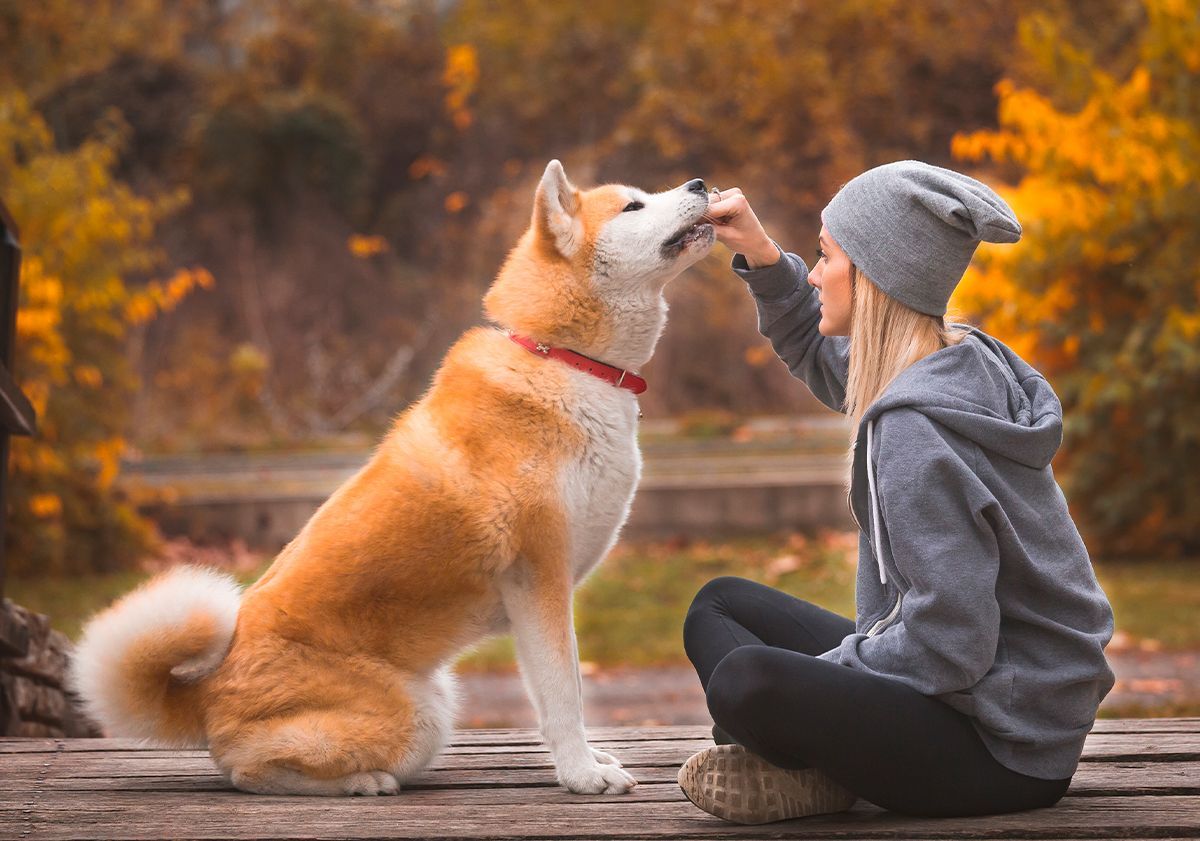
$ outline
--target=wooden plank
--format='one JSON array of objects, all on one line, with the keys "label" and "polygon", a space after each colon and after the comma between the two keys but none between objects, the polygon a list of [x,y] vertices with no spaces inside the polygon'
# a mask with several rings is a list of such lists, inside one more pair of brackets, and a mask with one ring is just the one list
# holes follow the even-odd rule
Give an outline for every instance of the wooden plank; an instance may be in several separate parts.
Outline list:
[{"label": "wooden plank", "polygon": [[1200,732],[1200,717],[1176,717],[1172,718],[1120,719],[1096,719],[1091,733],[1126,732]]},{"label": "wooden plank", "polygon": [[[1194,753],[1200,749],[1200,732],[1150,731],[1094,733],[1088,735],[1083,756],[1108,756],[1116,752],[1138,749],[1149,754],[1165,755]],[[61,750],[74,754],[107,754],[114,753],[137,754],[204,755],[205,751],[180,751],[144,746],[134,740],[88,739],[7,739],[0,753],[53,753]],[[681,734],[668,738],[640,741],[592,739],[592,744],[607,750],[651,750],[672,745],[685,745],[696,748],[711,745],[711,737]],[[460,756],[517,753],[527,755],[548,754],[540,743],[515,742],[509,745],[458,743],[448,747],[444,754]]]},{"label": "wooden plank", "polygon": [[0,838],[413,838],[783,838],[1095,838],[1200,837],[1200,719],[1117,720],[1091,733],[1068,795],[1051,809],[982,818],[929,820],[889,814],[861,800],[851,812],[759,827],[737,827],[711,818],[687,803],[674,780],[679,765],[692,751],[711,745],[708,728],[595,728],[593,743],[619,756],[641,783],[629,795],[576,796],[556,786],[551,760],[533,730],[464,731],[432,766],[395,798],[292,798],[249,795],[234,790],[220,777],[206,752],[148,749],[131,740],[2,740],[0,748]]},{"label": "wooden plank", "polygon": [[[12,753],[4,758],[5,769],[13,769],[12,774],[35,773],[49,761],[71,774],[129,774],[136,775],[158,771],[209,771],[216,767],[206,753],[189,752],[186,756],[168,752],[125,751],[118,753]],[[432,761],[431,768],[553,768],[549,752],[512,751],[508,753],[444,753]],[[635,768],[639,765],[664,765],[682,761],[696,751],[713,745],[700,743],[662,743],[646,747],[629,746],[613,751],[626,767]],[[592,743],[600,746],[611,747],[603,743]]]},{"label": "wooden plank", "polygon": [[[1200,795],[1200,762],[1172,763],[1135,763],[1116,762],[1081,764],[1066,796]],[[216,771],[186,775],[169,773],[146,776],[48,776],[40,781],[29,778],[5,779],[5,787],[11,792],[45,791],[59,797],[72,796],[67,792],[144,791],[233,791],[231,787]],[[492,769],[469,770],[428,770],[401,788],[405,797],[414,792],[437,790],[454,793],[472,789],[491,789],[508,792],[510,797],[523,800],[536,799],[559,787],[549,769],[496,771]],[[664,784],[675,788],[679,764],[636,768],[639,787]]]},{"label": "wooden plank", "polygon": [[[177,752],[125,750],[121,751],[6,754],[3,763],[7,772],[15,776],[36,774],[45,762],[54,761],[62,776],[152,776],[164,773],[210,773],[215,769],[211,759],[202,751]],[[1085,745],[1082,764],[1101,761],[1182,762],[1200,760],[1200,734],[1098,734],[1090,737]],[[436,758],[431,767],[437,769],[473,770],[552,769],[551,756],[543,749],[517,747],[504,752],[445,753]],[[597,741],[597,746],[610,750],[628,767],[669,765],[681,762],[692,753],[710,745],[706,740],[657,741],[616,745]]]},{"label": "wooden plank", "polygon": [[552,804],[524,804],[508,811],[492,805],[420,806],[405,798],[295,798],[199,793],[185,796],[141,792],[125,801],[79,799],[51,807],[41,802],[27,815],[0,813],[0,836],[34,839],[82,839],[405,838],[572,839],[602,837],[614,839],[655,838],[929,838],[948,839],[1105,837],[1109,838],[1195,837],[1200,831],[1200,797],[1065,798],[1053,808],[974,818],[919,818],[887,812],[862,801],[847,812],[759,826],[734,826],[707,815],[686,802],[647,802],[625,797],[611,803],[590,797]]},{"label": "wooden plank", "polygon": [[[647,741],[673,741],[681,739],[711,739],[711,726],[691,725],[675,725],[649,728],[631,727],[595,727],[587,729],[589,740],[593,742],[629,743]],[[56,745],[61,742],[65,749],[73,751],[163,749],[153,747],[137,739],[56,739],[0,737],[0,753],[57,750]],[[532,729],[480,730],[455,730],[450,746],[493,745],[518,745],[541,746],[543,742],[538,732]],[[1200,724],[1195,730],[1200,733]]]},{"label": "wooden plank", "polygon": [[1142,794],[1183,795],[1200,795],[1200,762],[1136,762],[1114,761],[1081,763],[1073,777],[1067,796],[1104,796]]},{"label": "wooden plank", "polygon": [[1200,759],[1200,734],[1184,733],[1152,733],[1110,733],[1090,734],[1085,741],[1081,759],[1087,761],[1128,759],[1133,760],[1182,761]]},{"label": "wooden plank", "polygon": [[[42,761],[48,756],[65,755],[82,758],[119,757],[127,758],[146,757],[178,757],[189,758],[208,757],[208,751],[204,749],[176,750],[172,749],[119,747],[106,750],[74,750],[64,745],[62,750],[44,749],[5,753],[3,762]],[[653,753],[672,750],[679,751],[693,751],[714,745],[711,739],[676,739],[640,742],[614,742],[594,739],[589,744],[610,751],[631,751],[641,753]],[[471,746],[450,746],[438,755],[462,758],[513,755],[549,758],[550,752],[540,745],[525,745],[503,746],[489,745]]]},{"label": "wooden plank", "polygon": [[[626,794],[580,796],[553,784],[531,788],[480,787],[459,789],[435,788],[406,789],[403,795],[408,808],[442,805],[489,805],[493,806],[579,804],[581,796],[594,803],[623,804],[633,802],[683,802],[687,799],[673,778],[670,783],[664,782],[640,784]],[[125,809],[151,797],[183,799],[193,797],[239,796],[243,794],[227,786],[206,790],[189,787],[172,791],[150,791],[142,789],[110,789],[89,798],[99,808]],[[25,812],[32,804],[45,811],[69,811],[76,808],[76,797],[61,789],[48,788],[20,791],[0,790],[0,815]],[[345,798],[318,798],[327,803]],[[267,796],[250,795],[256,799]],[[307,802],[312,798],[297,798]]]},{"label": "wooden plank", "polygon": [[[0,753],[55,751],[58,741],[69,751],[150,750],[160,750],[135,739],[53,739],[0,737]],[[674,741],[680,739],[710,739],[711,726],[699,725],[675,725],[662,727],[595,727],[587,729],[592,742]],[[1098,734],[1123,733],[1185,733],[1200,734],[1200,717],[1184,718],[1124,719],[1097,719],[1089,739]],[[517,745],[542,746],[542,740],[537,731],[532,729],[481,729],[455,731],[451,746],[488,745]]]}]

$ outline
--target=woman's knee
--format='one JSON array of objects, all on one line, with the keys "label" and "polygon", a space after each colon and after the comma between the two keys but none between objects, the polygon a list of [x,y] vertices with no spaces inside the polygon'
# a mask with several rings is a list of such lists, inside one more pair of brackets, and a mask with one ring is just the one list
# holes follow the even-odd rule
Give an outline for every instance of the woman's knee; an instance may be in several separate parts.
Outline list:
[{"label": "woman's knee", "polygon": [[773,680],[770,662],[772,649],[765,646],[743,646],[733,650],[718,663],[708,683],[706,698],[709,710],[715,722],[731,733],[736,729],[741,730],[738,724],[759,719],[774,706],[777,686]]},{"label": "woman's knee", "polygon": [[730,594],[745,584],[748,580],[732,576],[720,576],[709,581],[701,587],[692,600],[683,623],[683,635],[685,651],[691,660],[695,662],[694,652],[706,621],[715,615],[720,616],[728,615],[728,606],[727,601]]},{"label": "woman's knee", "polygon": [[745,588],[748,584],[754,584],[749,579],[729,575],[716,577],[710,580],[699,589],[694,597],[688,612],[699,609],[704,609],[724,603],[732,593]]}]

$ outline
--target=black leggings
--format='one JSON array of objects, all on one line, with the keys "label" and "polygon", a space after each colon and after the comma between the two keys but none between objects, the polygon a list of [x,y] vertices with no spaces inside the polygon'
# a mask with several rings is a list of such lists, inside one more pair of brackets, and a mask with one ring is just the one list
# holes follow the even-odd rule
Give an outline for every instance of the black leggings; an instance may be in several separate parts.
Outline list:
[{"label": "black leggings", "polygon": [[901,682],[821,660],[813,656],[835,648],[856,626],[852,620],[764,585],[736,577],[721,577],[707,583],[694,598],[684,624],[684,646],[705,690],[708,707],[718,729],[755,754],[782,768],[816,767],[859,796],[887,810],[922,816],[965,816],[995,814],[1052,806],[1065,794],[1071,779],[1049,780],[1016,773],[993,758],[967,716]]}]

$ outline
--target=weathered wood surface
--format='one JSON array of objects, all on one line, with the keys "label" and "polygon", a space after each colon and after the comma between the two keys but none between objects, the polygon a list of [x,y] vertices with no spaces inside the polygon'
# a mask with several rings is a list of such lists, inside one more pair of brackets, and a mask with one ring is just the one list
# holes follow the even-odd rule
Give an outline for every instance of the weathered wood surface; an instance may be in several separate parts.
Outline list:
[{"label": "weathered wood surface", "polygon": [[575,796],[555,786],[550,758],[534,732],[526,730],[461,731],[436,763],[395,798],[309,798],[256,796],[234,791],[222,780],[205,752],[148,749],[131,740],[0,739],[0,839],[342,839],[393,838],[536,839],[839,838],[973,839],[1200,838],[1200,718],[1097,721],[1067,796],[1051,809],[969,819],[922,819],[889,813],[861,800],[849,812],[753,827],[730,825],[705,814],[687,802],[674,779],[679,766],[692,752],[712,744],[706,727],[592,728],[593,744],[616,754],[640,781],[630,795]]}]

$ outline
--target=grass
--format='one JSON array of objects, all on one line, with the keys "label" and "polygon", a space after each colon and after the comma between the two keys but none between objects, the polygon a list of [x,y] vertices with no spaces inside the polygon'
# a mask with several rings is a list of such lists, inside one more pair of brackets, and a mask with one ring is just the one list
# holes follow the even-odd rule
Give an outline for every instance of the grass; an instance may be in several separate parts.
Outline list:
[{"label": "grass", "polygon": [[1200,716],[1200,699],[1187,699],[1183,700],[1169,700],[1151,705],[1136,703],[1116,705],[1109,705],[1098,710],[1097,717],[1111,719],[1196,717]]},{"label": "grass", "polygon": [[1117,629],[1130,637],[1131,641],[1149,649],[1200,649],[1200,561],[1200,557],[1157,561],[1109,561],[1096,563],[1097,576],[1113,607]]},{"label": "grass", "polygon": [[[693,595],[707,580],[722,575],[739,575],[774,586],[849,617],[854,615],[854,586],[857,539],[854,533],[828,532],[812,537],[796,534],[714,541],[621,542],[577,592],[575,613],[581,660],[599,666],[648,666],[685,662],[681,639],[683,619]],[[1193,561],[1097,562],[1097,575],[1113,606],[1122,643],[1150,650],[1200,649],[1200,567]],[[54,626],[75,639],[86,617],[147,577],[146,573],[129,572],[64,580],[44,579],[7,581],[7,596],[31,609],[51,615]],[[487,642],[465,657],[461,666],[470,669],[510,669],[514,663],[511,642],[504,638]],[[264,567],[237,575],[246,584],[261,574]]]}]

